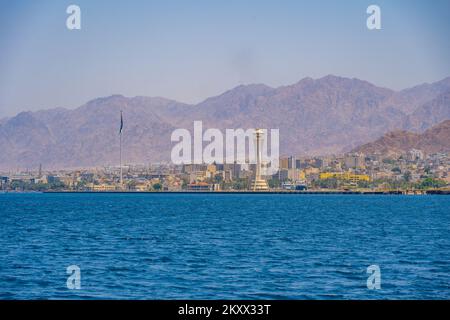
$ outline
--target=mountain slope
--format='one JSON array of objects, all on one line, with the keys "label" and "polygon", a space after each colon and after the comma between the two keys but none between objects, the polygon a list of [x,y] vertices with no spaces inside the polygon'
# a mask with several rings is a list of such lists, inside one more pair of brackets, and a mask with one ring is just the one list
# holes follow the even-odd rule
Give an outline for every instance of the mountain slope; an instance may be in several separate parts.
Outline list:
[{"label": "mountain slope", "polygon": [[170,142],[170,133],[175,129],[157,116],[152,109],[165,107],[175,102],[159,98],[147,99],[143,103],[140,98],[126,98],[122,96],[112,96],[107,98],[96,99],[75,110],[61,110],[44,112],[20,114],[10,120],[4,125],[0,126],[0,150],[8,150],[0,155],[1,169],[28,168],[35,168],[41,163],[48,168],[66,168],[83,167],[99,165],[116,165],[119,153],[119,128],[120,110],[123,110],[126,123],[126,131],[123,142],[123,152],[126,156],[125,160],[132,163],[141,163],[148,159],[158,160],[169,157],[170,149],[167,154],[166,142],[157,138],[161,136],[168,137]]},{"label": "mountain slope", "polygon": [[173,144],[170,140],[171,132],[177,128],[186,128],[192,131],[194,120],[202,120],[204,128],[232,129],[261,127],[271,129],[280,129],[280,155],[311,155],[337,153],[350,150],[394,130],[411,130],[420,132],[441,121],[450,118],[450,91],[448,78],[436,83],[423,85],[397,92],[389,89],[378,87],[365,81],[329,75],[317,80],[306,78],[292,85],[273,88],[260,84],[239,86],[218,96],[209,98],[196,105],[189,105],[163,98],[136,97],[130,98],[117,95],[93,100],[74,110],[56,109],[25,113],[0,121],[0,170],[23,168],[35,168],[41,163],[48,168],[67,168],[118,164],[118,132],[120,109],[124,114],[123,154],[125,163],[147,163],[153,161],[170,160],[170,154]]},{"label": "mountain slope", "polygon": [[411,114],[407,117],[406,124],[405,128],[411,130],[418,131],[422,131],[438,123],[444,119],[450,119],[450,91],[440,94],[436,97],[430,101],[419,107]]},{"label": "mountain slope", "polygon": [[388,103],[389,104],[398,108],[403,112],[408,115],[412,114],[414,112],[419,108],[425,104],[431,101],[437,97],[446,93],[450,92],[450,76],[444,79],[431,84],[427,83],[423,84],[397,92],[392,96]]},{"label": "mountain slope", "polygon": [[413,149],[418,149],[427,153],[450,152],[450,120],[445,121],[432,127],[421,134],[404,131],[399,131],[391,132],[373,142],[361,146],[353,150],[355,152],[360,152],[368,154],[378,153],[386,155],[399,155]]},{"label": "mountain slope", "polygon": [[365,81],[345,78],[330,75],[317,80],[306,78],[295,84],[274,89],[261,85],[241,86],[227,92],[220,96],[211,98],[194,107],[191,114],[185,115],[183,125],[191,127],[193,120],[203,120],[206,125],[222,129],[229,128],[249,128],[256,127],[280,129],[281,141],[281,151],[285,154],[311,154],[334,153],[339,152],[344,148],[358,145],[391,130],[398,128],[399,123],[403,123],[406,116],[403,112],[386,105],[387,100],[396,92],[391,90],[377,87]]}]

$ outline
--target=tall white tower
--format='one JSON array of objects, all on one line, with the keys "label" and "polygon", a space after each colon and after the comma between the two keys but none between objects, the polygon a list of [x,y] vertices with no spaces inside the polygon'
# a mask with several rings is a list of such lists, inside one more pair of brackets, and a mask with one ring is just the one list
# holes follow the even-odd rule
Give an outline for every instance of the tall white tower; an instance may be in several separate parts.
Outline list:
[{"label": "tall white tower", "polygon": [[261,129],[255,129],[256,155],[256,165],[255,169],[254,178],[251,183],[250,188],[251,190],[256,191],[266,191],[269,189],[266,180],[261,177],[262,152],[262,144],[264,137],[264,131]]}]

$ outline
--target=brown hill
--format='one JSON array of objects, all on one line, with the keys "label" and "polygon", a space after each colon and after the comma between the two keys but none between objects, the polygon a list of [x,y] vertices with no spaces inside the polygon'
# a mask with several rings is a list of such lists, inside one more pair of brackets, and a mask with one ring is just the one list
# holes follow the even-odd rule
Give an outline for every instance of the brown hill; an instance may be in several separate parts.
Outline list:
[{"label": "brown hill", "polygon": [[397,131],[388,133],[375,141],[361,146],[353,150],[355,152],[360,152],[368,154],[380,153],[386,155],[398,155],[406,152],[412,149],[418,149],[427,153],[450,152],[450,120],[446,120],[420,134],[404,131]]}]

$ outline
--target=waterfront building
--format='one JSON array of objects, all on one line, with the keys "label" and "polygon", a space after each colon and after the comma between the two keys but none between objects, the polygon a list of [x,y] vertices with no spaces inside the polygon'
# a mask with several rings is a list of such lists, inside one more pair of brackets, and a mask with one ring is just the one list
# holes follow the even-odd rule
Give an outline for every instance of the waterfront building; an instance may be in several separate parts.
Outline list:
[{"label": "waterfront building", "polygon": [[291,156],[289,157],[288,158],[288,169],[297,169],[297,165],[296,158],[292,156]]},{"label": "waterfront building", "polygon": [[83,181],[90,183],[94,182],[94,174],[89,172],[84,172],[80,174],[80,179]]},{"label": "waterfront building", "polygon": [[205,171],[211,172],[209,173],[213,174],[217,172],[217,168],[216,164],[210,164],[208,165],[207,166],[207,170]]},{"label": "waterfront building", "polygon": [[301,180],[305,180],[306,176],[304,171],[303,170],[295,169],[289,169],[288,172],[288,179],[294,181]]},{"label": "waterfront building", "polygon": [[233,180],[233,174],[231,170],[225,170],[227,171],[223,171],[224,175],[224,181],[229,182]]},{"label": "waterfront building", "polygon": [[8,179],[9,181],[8,177],[4,176],[0,176],[0,188],[3,189],[5,185],[6,186],[8,183]]},{"label": "waterfront building", "polygon": [[211,191],[213,188],[213,186],[205,182],[198,182],[196,183],[192,183],[188,184],[187,189],[191,191]]},{"label": "waterfront building", "polygon": [[317,168],[310,167],[303,170],[303,171],[306,176],[317,175],[319,174],[320,170]]},{"label": "waterfront building", "polygon": [[326,179],[335,178],[341,180],[347,181],[352,183],[356,183],[360,181],[365,181],[369,182],[371,180],[369,175],[363,174],[354,174],[350,172],[328,172],[324,173],[320,173],[319,178],[322,180]]},{"label": "waterfront building", "polygon": [[34,183],[34,179],[36,179],[31,175],[26,173],[24,174],[20,173],[9,176],[8,178],[10,182],[16,182],[31,183],[29,184]]},{"label": "waterfront building", "polygon": [[228,171],[231,173],[230,180],[240,178],[241,167],[240,163],[239,165],[236,161],[234,163],[230,164],[224,164],[223,169],[224,171]]},{"label": "waterfront building", "polygon": [[133,191],[142,192],[149,191],[150,189],[150,185],[148,183],[142,182],[144,183],[139,183],[135,185],[134,184]]},{"label": "waterfront building", "polygon": [[196,182],[205,180],[208,176],[208,175],[207,171],[193,171],[195,172],[191,172],[189,176],[190,176],[189,180],[191,183],[195,183]]},{"label": "waterfront building", "polygon": [[345,166],[348,168],[363,168],[365,165],[365,158],[363,154],[359,153],[354,153],[356,154],[349,154],[345,155],[344,160]]},{"label": "waterfront building", "polygon": [[329,159],[324,157],[322,157],[314,159],[317,161],[315,161],[316,163],[316,167],[321,168],[319,169],[324,169],[328,167],[329,165]]},{"label": "waterfront building", "polygon": [[289,172],[287,169],[280,169],[276,175],[278,180],[280,181],[284,181],[288,180]]},{"label": "waterfront building", "polygon": [[93,185],[95,184],[90,184],[86,186],[92,191],[99,192],[111,191],[115,191],[116,190],[116,186],[115,185],[105,184]]},{"label": "waterfront building", "polygon": [[412,149],[408,151],[407,156],[408,160],[411,161],[423,160],[424,158],[424,153],[420,150],[416,149]]},{"label": "waterfront building", "polygon": [[288,158],[280,158],[279,163],[279,168],[282,169],[288,169]]},{"label": "waterfront building", "polygon": [[286,181],[281,184],[281,188],[284,190],[295,190],[295,184],[294,184],[291,182]]}]

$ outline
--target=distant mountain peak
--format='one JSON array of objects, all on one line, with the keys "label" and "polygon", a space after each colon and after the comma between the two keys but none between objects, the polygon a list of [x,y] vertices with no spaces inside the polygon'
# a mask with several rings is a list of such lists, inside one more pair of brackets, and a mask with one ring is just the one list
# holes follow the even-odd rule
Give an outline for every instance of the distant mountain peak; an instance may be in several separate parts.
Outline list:
[{"label": "distant mountain peak", "polygon": [[22,124],[31,122],[36,120],[34,117],[32,112],[30,111],[24,111],[22,112],[21,112],[14,117],[9,120],[9,123],[13,125],[18,124]]},{"label": "distant mountain peak", "polygon": [[241,100],[248,101],[248,99],[251,99],[266,95],[274,91],[275,89],[263,84],[243,84],[235,87],[219,95],[208,98],[199,104],[204,105],[215,101],[230,100]]},{"label": "distant mountain peak", "polygon": [[317,81],[336,81],[349,80],[353,80],[350,78],[344,77],[331,74],[329,74],[317,79]]},{"label": "distant mountain peak", "polygon": [[85,104],[88,105],[98,105],[103,104],[120,101],[124,101],[128,99],[128,98],[123,95],[119,94],[114,94],[108,96],[100,97],[90,100]]},{"label": "distant mountain peak", "polygon": [[255,84],[242,84],[235,87],[229,90],[224,93],[225,94],[233,92],[261,92],[270,91],[274,89],[274,88],[271,87],[264,84],[257,83]]}]

